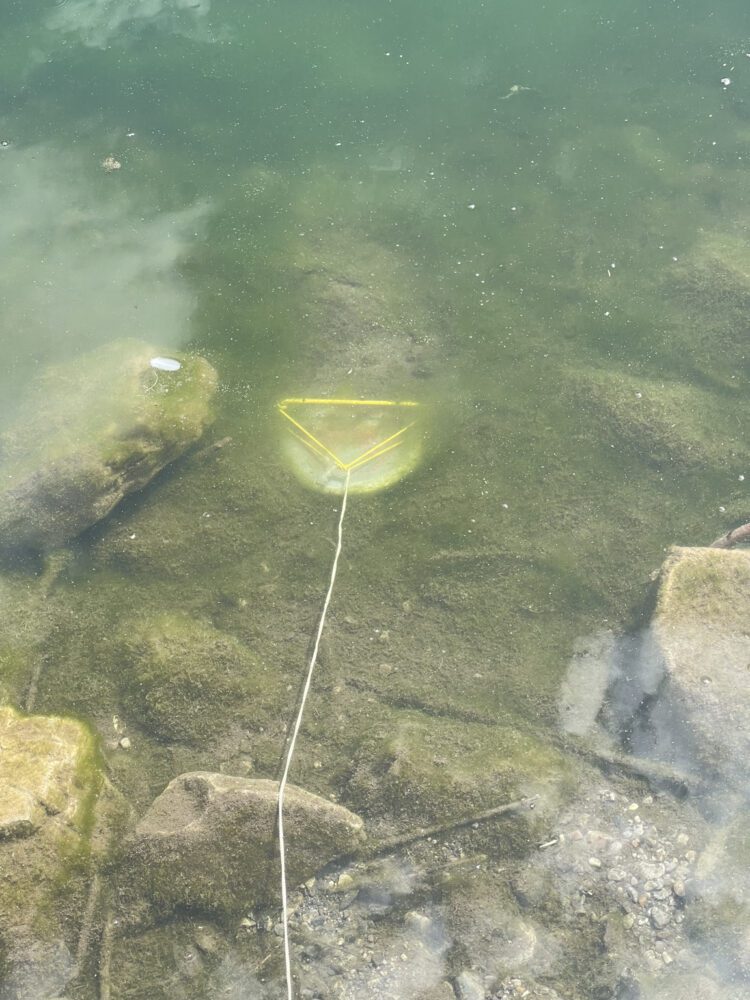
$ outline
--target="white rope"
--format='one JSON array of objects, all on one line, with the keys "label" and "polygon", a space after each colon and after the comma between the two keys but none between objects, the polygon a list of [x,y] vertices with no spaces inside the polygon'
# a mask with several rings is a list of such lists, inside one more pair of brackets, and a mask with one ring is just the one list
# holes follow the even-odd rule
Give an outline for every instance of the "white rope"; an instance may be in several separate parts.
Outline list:
[{"label": "white rope", "polygon": [[347,501],[350,473],[347,471],[338,526],[337,544],[332,566],[330,580],[322,611],[312,654],[310,660],[299,709],[287,750],[285,762],[279,786],[278,803],[278,831],[281,871],[282,918],[287,992],[287,1000],[294,1000],[288,922],[288,906],[287,897],[285,843],[283,821],[283,807],[288,776],[294,753],[297,737],[299,732],[317,658],[322,634],[328,609],[332,596],[342,544],[343,524]]}]

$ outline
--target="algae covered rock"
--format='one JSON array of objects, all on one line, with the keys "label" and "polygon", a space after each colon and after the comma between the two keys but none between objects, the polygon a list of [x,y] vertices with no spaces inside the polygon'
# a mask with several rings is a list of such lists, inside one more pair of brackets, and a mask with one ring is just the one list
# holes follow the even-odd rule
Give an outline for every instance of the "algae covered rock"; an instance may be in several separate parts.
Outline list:
[{"label": "algae covered rock", "polygon": [[[135,830],[124,860],[121,879],[129,897],[147,900],[161,913],[184,907],[221,914],[237,913],[258,903],[278,899],[280,878],[276,837],[277,781],[248,779],[209,772],[193,772],[177,776],[154,802]],[[363,821],[349,810],[294,786],[288,786],[285,798],[285,821],[287,877],[290,886],[306,879],[335,858],[356,851],[364,841]]]},{"label": "algae covered rock", "polygon": [[735,231],[725,225],[716,230],[699,230],[694,246],[672,267],[665,270],[661,286],[661,294],[679,306],[685,318],[683,325],[686,336],[685,348],[698,359],[700,364],[714,370],[726,381],[734,377],[739,370],[747,371],[747,317],[750,306],[750,267],[748,263],[747,240],[744,221],[738,224]]},{"label": "algae covered rock", "polygon": [[495,829],[496,844],[506,852],[523,853],[538,826],[542,826],[569,793],[572,783],[568,766],[556,751],[516,728],[429,718],[418,712],[403,711],[394,713],[386,726],[378,726],[355,755],[346,793],[356,809],[367,817],[395,819],[403,829],[437,823],[460,823],[481,812],[524,798],[534,798],[535,809],[516,812],[508,823],[506,836],[499,838]]},{"label": "algae covered rock", "polygon": [[103,859],[113,837],[127,818],[126,809],[103,775],[95,737],[81,722],[50,716],[24,716],[7,706],[0,708],[0,955],[4,955],[1,977],[8,996],[33,998],[42,995],[40,983],[58,990],[74,972],[76,954],[90,878],[98,861]]},{"label": "algae covered rock", "polygon": [[214,369],[202,357],[182,356],[177,370],[159,370],[150,363],[160,353],[147,344],[122,339],[73,360],[47,368],[31,385],[13,423],[0,438],[0,547],[7,549],[26,548],[46,551],[64,543],[106,516],[125,496],[143,487],[152,477],[199,439],[212,420],[211,401],[217,381]]},{"label": "algae covered rock", "polygon": [[581,433],[611,444],[614,448],[660,468],[671,467],[679,469],[725,469],[736,461],[744,464],[750,460],[750,447],[738,415],[748,404],[740,395],[721,395],[693,385],[673,380],[655,380],[609,369],[586,368],[566,372],[566,394],[582,421]]},{"label": "algae covered rock", "polygon": [[721,780],[717,786],[748,787],[746,762],[750,748],[750,636],[750,550],[675,547],[662,567],[657,602],[650,627],[641,641],[635,683],[638,701],[645,699],[649,709],[640,723],[645,752],[652,751],[682,768],[687,767]]},{"label": "algae covered rock", "polygon": [[280,675],[263,664],[238,640],[208,624],[177,612],[139,621],[129,626],[122,640],[122,692],[127,705],[139,719],[158,739],[193,744],[202,744],[224,734],[236,720],[258,727],[265,721],[269,705],[277,704],[282,695]]},{"label": "algae covered rock", "polygon": [[55,837],[81,836],[88,821],[89,799],[97,797],[98,787],[88,787],[81,777],[86,770],[96,773],[94,740],[86,728],[75,720],[45,716],[23,716],[7,705],[0,712],[0,842],[27,838],[42,831]]}]

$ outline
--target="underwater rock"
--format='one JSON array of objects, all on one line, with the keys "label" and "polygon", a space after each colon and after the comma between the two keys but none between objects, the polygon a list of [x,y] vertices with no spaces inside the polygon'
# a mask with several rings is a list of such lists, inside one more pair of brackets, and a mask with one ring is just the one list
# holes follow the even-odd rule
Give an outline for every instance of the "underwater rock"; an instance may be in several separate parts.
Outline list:
[{"label": "underwater rock", "polygon": [[[122,890],[135,902],[145,899],[162,915],[181,907],[221,914],[237,914],[260,902],[278,900],[280,879],[276,833],[278,783],[270,780],[248,779],[210,772],[192,772],[177,776],[153,803],[134,831],[121,870]],[[285,827],[288,886],[304,881],[335,858],[356,851],[364,842],[363,821],[349,810],[294,786],[288,786],[285,798]]]},{"label": "underwater rock", "polygon": [[743,223],[738,223],[737,232],[723,224],[718,230],[700,230],[694,245],[671,267],[664,270],[660,290],[661,296],[678,307],[684,318],[681,324],[685,338],[685,349],[700,367],[729,386],[736,385],[736,372],[747,372],[748,364],[746,352],[747,316],[750,305],[750,270],[747,253],[747,241]]},{"label": "underwater rock", "polygon": [[746,988],[750,982],[750,825],[744,799],[737,803],[738,812],[731,821],[719,828],[698,859],[694,878],[689,887],[689,904],[686,910],[686,930],[699,953],[715,976],[726,980],[725,990],[730,983],[744,982]]},{"label": "underwater rock", "polygon": [[96,741],[86,726],[72,719],[38,715],[24,716],[7,706],[0,707],[0,943],[0,975],[2,996],[35,1000],[40,996],[54,995],[74,973],[79,938],[83,930],[85,904],[89,896],[90,876],[128,816],[125,805],[102,774]]},{"label": "underwater rock", "polygon": [[333,232],[323,230],[298,245],[290,275],[304,311],[304,328],[309,331],[305,344],[306,385],[309,395],[329,395],[340,382],[342,373],[347,372],[355,384],[365,386],[372,398],[389,398],[398,387],[425,376],[432,363],[445,364],[446,346],[441,337],[441,317],[434,314],[425,295],[419,271],[410,267],[407,259],[358,231],[337,229]]},{"label": "underwater rock", "polygon": [[520,729],[428,717],[418,711],[395,711],[385,725],[376,725],[355,755],[346,794],[357,810],[367,816],[386,818],[388,823],[396,822],[402,830],[414,825],[422,828],[434,822],[459,824],[486,810],[527,797],[536,797],[533,809],[518,810],[500,826],[492,826],[495,844],[505,852],[523,853],[537,834],[543,840],[548,818],[566,799],[573,783],[567,762],[554,750]]},{"label": "underwater rock", "polygon": [[750,447],[737,416],[738,408],[746,404],[738,397],[722,396],[702,388],[676,381],[650,379],[606,369],[587,368],[565,372],[565,392],[572,407],[580,414],[582,435],[591,435],[598,447],[603,440],[620,451],[633,455],[658,468],[725,470],[736,462],[743,467],[750,461]]},{"label": "underwater rock", "polygon": [[730,982],[750,983],[750,825],[743,800],[737,803],[738,813],[725,825],[721,825],[698,858],[694,877],[689,884],[688,901],[685,918],[687,932],[695,947],[707,964],[707,971]]},{"label": "underwater rock", "polygon": [[478,977],[468,971],[462,971],[456,978],[456,988],[455,993],[459,1000],[485,1000],[486,992],[482,983]]},{"label": "underwater rock", "polygon": [[0,546],[5,549],[50,550],[66,542],[106,516],[127,495],[139,489],[201,437],[212,418],[210,405],[217,379],[215,371],[202,357],[182,356],[179,371],[155,370],[150,361],[160,352],[136,340],[120,340],[59,365],[50,366],[30,386],[13,424],[0,439]]},{"label": "underwater rock", "polygon": [[25,839],[40,833],[54,837],[81,836],[86,797],[96,796],[98,790],[79,780],[81,769],[94,766],[95,749],[92,736],[81,723],[69,719],[46,716],[23,716],[7,705],[0,708],[0,743],[2,750],[0,757],[0,844],[17,839]]},{"label": "underwater rock", "polygon": [[638,985],[638,993],[632,995],[640,1000],[684,1000],[688,997],[692,1000],[745,1000],[744,988],[740,985],[740,993],[733,990],[729,984],[718,982],[702,972],[676,970],[659,976],[643,977]]},{"label": "underwater rock", "polygon": [[748,781],[746,762],[750,749],[750,639],[747,624],[750,619],[750,551],[674,547],[662,567],[656,609],[640,647],[637,677],[649,705],[645,719],[641,720],[638,752],[652,752],[677,766],[698,771],[713,780],[720,778],[716,789],[727,786],[747,791]]},{"label": "underwater rock", "polygon": [[255,729],[267,722],[268,707],[283,697],[283,679],[280,674],[267,668],[236,638],[217,629],[209,623],[199,621],[178,612],[126,623],[120,645],[124,669],[121,675],[121,688],[125,704],[147,729],[161,740],[202,745],[226,733],[233,721],[251,719]]}]

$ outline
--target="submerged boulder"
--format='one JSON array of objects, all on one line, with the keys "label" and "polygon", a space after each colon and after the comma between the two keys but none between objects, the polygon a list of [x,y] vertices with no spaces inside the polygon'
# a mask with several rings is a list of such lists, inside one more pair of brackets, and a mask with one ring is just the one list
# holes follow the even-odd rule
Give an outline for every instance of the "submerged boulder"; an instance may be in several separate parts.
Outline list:
[{"label": "submerged boulder", "polygon": [[254,729],[271,723],[271,707],[283,699],[283,677],[260,661],[243,643],[209,623],[176,612],[128,622],[121,638],[122,663],[121,686],[124,703],[151,733],[161,740],[203,745],[226,733],[233,722],[251,720]]},{"label": "submerged boulder", "polygon": [[743,800],[737,803],[737,813],[728,824],[717,827],[714,836],[700,856],[696,865],[695,878],[689,886],[689,903],[685,915],[686,930],[696,949],[706,963],[706,971],[734,982],[750,983],[750,820]]},{"label": "submerged boulder", "polygon": [[[153,803],[137,827],[123,861],[121,876],[125,897],[150,902],[159,914],[183,907],[220,914],[238,913],[260,902],[278,899],[280,878],[276,828],[278,783],[270,780],[248,779],[210,772],[192,772],[176,777]],[[302,882],[338,856],[355,852],[364,841],[363,821],[346,809],[294,786],[287,786],[284,810],[288,885]]]},{"label": "submerged boulder", "polygon": [[212,418],[210,405],[217,379],[214,369],[199,356],[183,356],[173,365],[159,367],[158,351],[137,340],[121,340],[45,370],[30,386],[14,422],[0,437],[0,548],[50,550],[66,542],[106,516],[127,495],[139,489],[201,437]]},{"label": "submerged boulder", "polygon": [[631,686],[636,688],[637,703],[646,706],[640,711],[635,730],[639,753],[653,753],[679,767],[697,771],[712,779],[722,779],[714,786],[747,789],[747,758],[750,753],[750,634],[750,550],[675,547],[662,567],[657,603],[650,627],[644,632],[632,674]]},{"label": "submerged boulder", "polygon": [[75,973],[84,926],[84,914],[98,860],[104,857],[114,835],[129,817],[125,806],[102,773],[96,740],[86,726],[72,719],[38,715],[24,716],[7,706],[0,707],[0,979],[2,996],[33,999],[57,993]]},{"label": "submerged boulder", "polygon": [[415,710],[397,710],[383,723],[374,723],[369,734],[353,757],[347,788],[347,798],[368,820],[371,831],[378,830],[379,818],[395,819],[402,830],[437,824],[465,824],[471,817],[505,804],[530,799],[534,808],[513,810],[509,820],[493,828],[492,838],[506,853],[523,854],[534,840],[543,835],[550,818],[570,795],[574,782],[569,765],[555,749],[542,743],[531,734],[514,727],[494,726],[460,720],[437,719]]},{"label": "submerged boulder", "polygon": [[672,468],[676,470],[711,469],[724,470],[736,463],[743,466],[750,460],[750,451],[737,416],[744,403],[737,391],[720,394],[678,380],[652,379],[610,369],[584,368],[565,371],[565,393],[574,411],[580,416],[582,434],[591,436],[599,443],[604,441],[621,453],[633,456],[656,468]]}]

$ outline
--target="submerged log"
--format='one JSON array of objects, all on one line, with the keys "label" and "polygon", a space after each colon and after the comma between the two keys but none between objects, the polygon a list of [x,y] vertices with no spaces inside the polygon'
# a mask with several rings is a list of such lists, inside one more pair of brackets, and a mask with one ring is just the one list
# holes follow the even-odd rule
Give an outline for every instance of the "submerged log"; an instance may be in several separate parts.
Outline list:
[{"label": "submerged log", "polygon": [[728,532],[711,543],[710,547],[719,548],[730,548],[738,544],[745,542],[750,542],[750,523],[746,523]]}]

